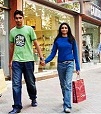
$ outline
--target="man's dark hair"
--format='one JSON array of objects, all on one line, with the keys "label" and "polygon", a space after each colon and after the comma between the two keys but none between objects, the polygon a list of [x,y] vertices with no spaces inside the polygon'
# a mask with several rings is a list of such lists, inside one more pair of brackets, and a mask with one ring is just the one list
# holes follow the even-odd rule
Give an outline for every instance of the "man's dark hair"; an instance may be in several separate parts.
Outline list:
[{"label": "man's dark hair", "polygon": [[23,11],[19,10],[16,10],[14,13],[14,19],[17,14],[18,14],[24,17]]}]

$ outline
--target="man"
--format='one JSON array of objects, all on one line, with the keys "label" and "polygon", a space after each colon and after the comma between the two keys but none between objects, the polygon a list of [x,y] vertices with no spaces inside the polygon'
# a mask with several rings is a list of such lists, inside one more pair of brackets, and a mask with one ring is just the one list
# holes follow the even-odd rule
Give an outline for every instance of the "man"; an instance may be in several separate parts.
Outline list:
[{"label": "man", "polygon": [[20,112],[22,108],[21,96],[22,80],[22,73],[24,74],[24,78],[26,83],[28,95],[32,102],[31,101],[31,105],[34,107],[37,106],[37,100],[36,102],[37,95],[36,97],[37,93],[35,82],[35,77],[33,71],[34,73],[34,64],[33,47],[33,43],[35,47],[36,48],[40,58],[40,62],[44,61],[43,60],[43,56],[42,54],[39,46],[36,39],[36,35],[32,27],[25,25],[23,25],[24,16],[22,11],[18,10],[17,9],[14,13],[14,18],[16,25],[15,27],[11,29],[10,34],[10,52],[9,67],[12,68],[12,83],[13,99],[14,101],[13,110],[8,113],[11,114],[15,114]]}]

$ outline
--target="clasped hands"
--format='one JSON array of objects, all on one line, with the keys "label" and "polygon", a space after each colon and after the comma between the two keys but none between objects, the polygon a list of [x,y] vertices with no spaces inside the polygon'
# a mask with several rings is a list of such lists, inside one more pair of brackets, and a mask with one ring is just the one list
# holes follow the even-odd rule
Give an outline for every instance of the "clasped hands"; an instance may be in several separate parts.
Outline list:
[{"label": "clasped hands", "polygon": [[46,65],[45,60],[40,60],[40,64],[43,66],[45,66]]}]

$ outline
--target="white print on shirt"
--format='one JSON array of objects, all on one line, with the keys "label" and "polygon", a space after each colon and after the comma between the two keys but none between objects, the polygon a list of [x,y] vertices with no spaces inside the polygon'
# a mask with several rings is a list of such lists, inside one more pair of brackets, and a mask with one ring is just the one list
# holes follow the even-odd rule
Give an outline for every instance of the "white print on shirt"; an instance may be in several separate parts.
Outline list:
[{"label": "white print on shirt", "polygon": [[16,46],[20,46],[21,47],[25,45],[25,37],[23,35],[19,34],[15,37],[15,42]]}]

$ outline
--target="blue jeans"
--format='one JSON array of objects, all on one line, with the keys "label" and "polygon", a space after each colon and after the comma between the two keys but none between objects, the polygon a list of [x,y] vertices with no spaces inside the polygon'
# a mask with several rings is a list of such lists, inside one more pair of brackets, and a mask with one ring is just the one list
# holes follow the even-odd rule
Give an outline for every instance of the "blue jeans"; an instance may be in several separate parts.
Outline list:
[{"label": "blue jeans", "polygon": [[58,63],[57,67],[60,83],[60,85],[62,90],[63,98],[63,103],[64,101],[63,106],[64,109],[69,108],[71,109],[72,108],[71,104],[71,100],[72,86],[72,79],[74,68],[74,61],[72,61],[68,63]]},{"label": "blue jeans", "polygon": [[22,109],[21,94],[23,93],[21,92],[22,86],[22,73],[24,74],[24,78],[26,83],[27,89],[28,94],[31,100],[37,99],[36,98],[36,94],[37,94],[35,82],[35,77],[33,71],[34,73],[34,61],[26,62],[21,62],[13,61],[12,64],[12,83],[13,97],[14,103],[13,108],[18,108]]}]

